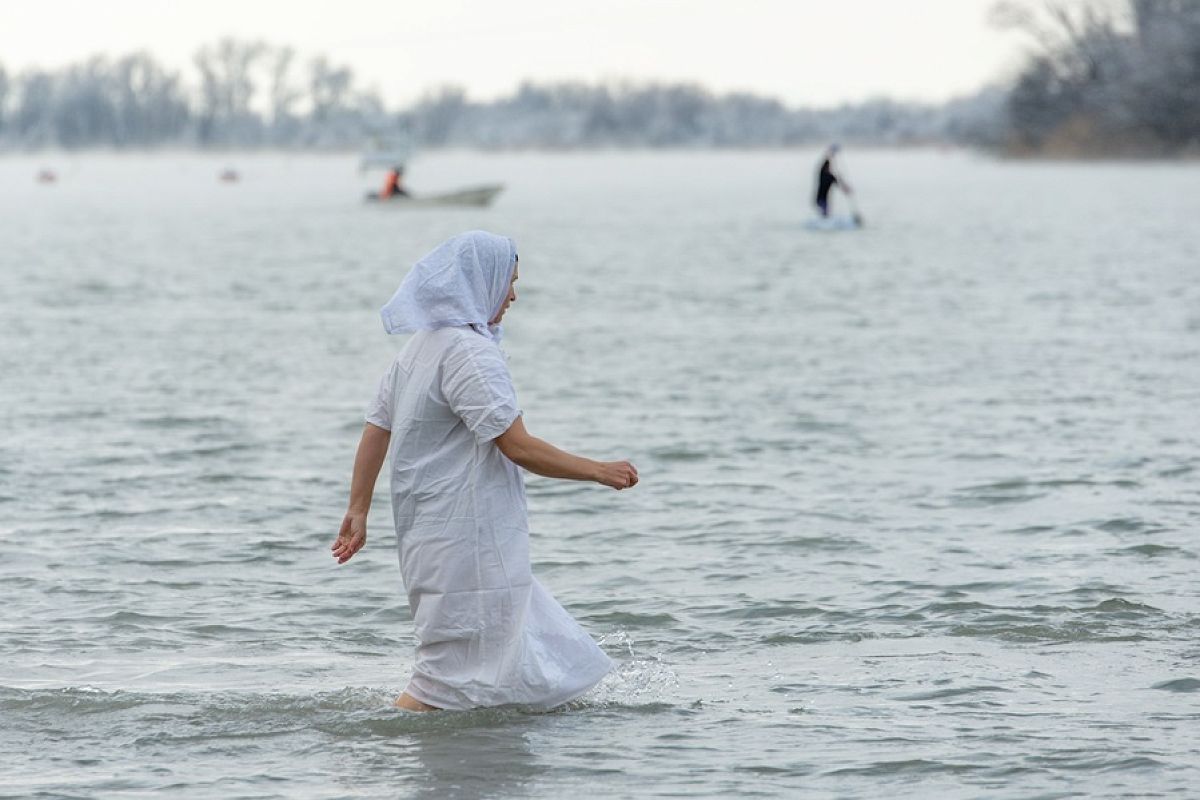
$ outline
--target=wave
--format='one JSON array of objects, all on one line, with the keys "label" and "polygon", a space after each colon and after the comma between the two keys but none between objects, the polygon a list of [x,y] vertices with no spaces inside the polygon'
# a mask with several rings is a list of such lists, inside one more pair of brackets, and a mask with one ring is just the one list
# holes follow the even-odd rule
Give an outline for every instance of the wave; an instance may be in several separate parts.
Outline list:
[{"label": "wave", "polygon": [[1187,693],[1200,692],[1200,679],[1190,677],[1161,682],[1153,685],[1151,688],[1159,690],[1182,693]]},{"label": "wave", "polygon": [[515,706],[421,715],[397,710],[392,704],[400,690],[374,687],[348,687],[315,693],[255,692],[148,691],[108,690],[88,686],[30,689],[0,687],[0,712],[13,723],[22,718],[44,728],[68,723],[78,732],[105,733],[112,724],[133,725],[138,732],[135,744],[276,736],[310,728],[341,737],[394,736],[421,731],[479,728],[532,715],[613,710],[643,715],[677,711],[677,706],[662,699],[663,690],[678,683],[671,668],[649,659],[622,663],[586,696],[546,713]]}]

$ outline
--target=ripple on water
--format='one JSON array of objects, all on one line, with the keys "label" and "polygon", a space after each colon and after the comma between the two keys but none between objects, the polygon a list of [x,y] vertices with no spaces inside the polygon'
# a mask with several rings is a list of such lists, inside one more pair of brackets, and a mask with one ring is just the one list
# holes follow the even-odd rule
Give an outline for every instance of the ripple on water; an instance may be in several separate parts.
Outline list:
[{"label": "ripple on water", "polygon": [[1010,480],[964,487],[951,496],[952,505],[961,506],[991,506],[1024,503],[1045,497],[1049,494],[1038,483],[1025,479]]},{"label": "ripple on water", "polygon": [[845,642],[854,643],[869,640],[889,638],[898,639],[915,637],[921,635],[914,632],[903,633],[899,632],[887,635],[872,631],[854,630],[844,630],[827,627],[821,627],[793,633],[776,633],[760,638],[759,643],[766,645],[810,645],[834,642]]},{"label": "ripple on water", "polygon": [[604,626],[644,628],[663,628],[672,627],[678,624],[678,620],[672,615],[668,613],[641,613],[626,611],[611,611],[613,612],[587,614],[585,619],[594,624]]},{"label": "ripple on water", "polygon": [[1135,518],[1115,518],[1092,524],[1098,529],[1110,533],[1128,533],[1144,531],[1151,527],[1151,523],[1141,519]]},{"label": "ripple on water", "polygon": [[649,450],[649,456],[664,462],[693,462],[702,461],[712,457],[713,453],[708,450],[678,447],[661,447]]},{"label": "ripple on water", "polygon": [[824,773],[831,776],[888,777],[947,774],[958,775],[988,769],[985,765],[949,762],[923,759],[905,759],[874,762],[866,766],[840,768]]},{"label": "ripple on water", "polygon": [[895,699],[902,701],[920,701],[941,700],[997,693],[1009,693],[1013,690],[1004,687],[991,685],[982,685],[978,686],[957,687],[899,696]]},{"label": "ripple on water", "polygon": [[140,417],[132,421],[137,426],[150,429],[173,430],[184,430],[196,428],[206,431],[221,427],[241,429],[242,425],[231,418],[209,414],[189,415],[162,414]]},{"label": "ripple on water", "polygon": [[802,618],[825,615],[826,609],[797,602],[759,602],[753,604],[730,608],[717,608],[712,610],[696,612],[698,616],[742,620]]},{"label": "ripple on water", "polygon": [[1175,558],[1196,559],[1195,552],[1178,547],[1148,543],[1107,551],[1112,554],[1120,556],[1125,555],[1130,555],[1154,558]]}]

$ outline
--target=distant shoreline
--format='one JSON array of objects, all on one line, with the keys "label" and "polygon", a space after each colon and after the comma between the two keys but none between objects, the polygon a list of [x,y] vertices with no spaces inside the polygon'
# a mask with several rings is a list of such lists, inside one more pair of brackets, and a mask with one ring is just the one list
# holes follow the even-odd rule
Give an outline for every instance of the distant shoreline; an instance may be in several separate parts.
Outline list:
[{"label": "distant shoreline", "polygon": [[[1008,148],[996,148],[946,142],[897,143],[857,143],[850,141],[843,144],[853,152],[920,152],[971,153],[1006,162],[1113,163],[1200,162],[1200,149],[1181,153],[1123,152],[1098,152],[1058,149],[1039,151]],[[326,149],[322,148],[234,147],[225,149],[206,147],[163,146],[139,148],[89,148],[0,149],[0,160],[69,159],[95,157],[209,156],[215,159],[253,158],[262,156],[360,159],[363,151],[350,148]],[[797,153],[810,154],[828,145],[823,140],[793,145],[716,147],[704,146],[556,147],[426,147],[408,159],[409,163],[418,162],[425,156],[450,154],[507,155],[565,155],[640,154],[644,155]]]}]

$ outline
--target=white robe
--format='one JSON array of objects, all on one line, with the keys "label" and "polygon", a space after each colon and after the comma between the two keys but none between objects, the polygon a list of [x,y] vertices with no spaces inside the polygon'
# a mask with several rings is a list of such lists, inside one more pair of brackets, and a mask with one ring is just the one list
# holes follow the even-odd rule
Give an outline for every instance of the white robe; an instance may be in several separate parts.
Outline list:
[{"label": "white robe", "polygon": [[511,378],[499,347],[486,336],[466,326],[417,332],[394,361],[365,417],[369,423],[390,430],[391,493],[401,568],[418,639],[414,673],[406,691],[417,700],[445,710],[518,704],[538,709],[554,708],[587,692],[612,668],[612,662],[531,573],[526,499],[522,472],[500,452],[493,439],[507,430],[520,414]]}]

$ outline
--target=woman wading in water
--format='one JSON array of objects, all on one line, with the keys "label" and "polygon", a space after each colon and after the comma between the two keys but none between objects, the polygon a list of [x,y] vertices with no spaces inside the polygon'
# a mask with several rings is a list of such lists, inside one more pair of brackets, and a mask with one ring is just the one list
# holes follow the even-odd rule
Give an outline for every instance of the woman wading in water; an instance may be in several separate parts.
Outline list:
[{"label": "woman wading in water", "polygon": [[382,379],[378,395],[369,408],[354,464],[349,507],[331,552],[342,565],[365,545],[367,517],[375,482],[386,456],[390,456],[391,494],[401,571],[418,637],[414,675],[395,705],[408,710],[465,709],[513,704],[549,710],[590,690],[613,666],[609,658],[531,573],[525,488],[520,467],[545,477],[592,481],[620,490],[638,483],[637,470],[628,461],[598,462],[564,452],[526,432],[505,358],[498,346],[501,319],[515,298],[518,257],[511,239],[476,230],[448,240],[415,264],[381,314],[387,333],[414,333]]}]

